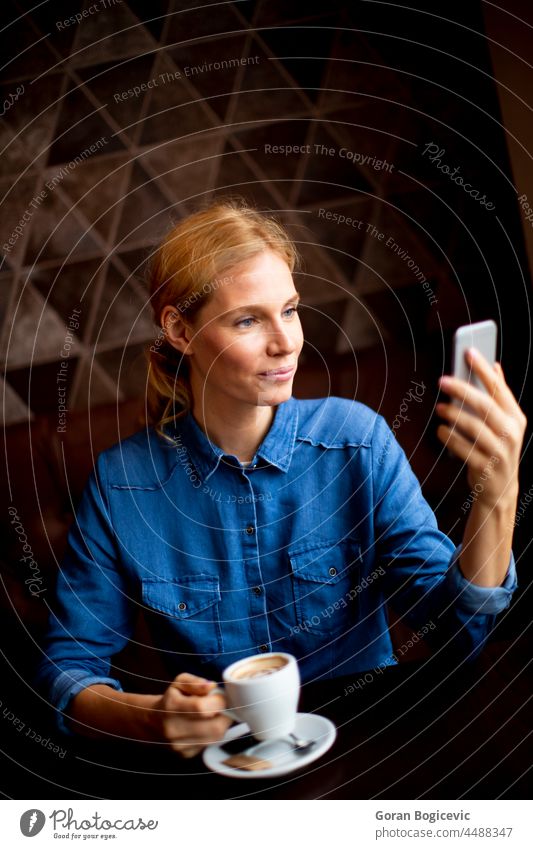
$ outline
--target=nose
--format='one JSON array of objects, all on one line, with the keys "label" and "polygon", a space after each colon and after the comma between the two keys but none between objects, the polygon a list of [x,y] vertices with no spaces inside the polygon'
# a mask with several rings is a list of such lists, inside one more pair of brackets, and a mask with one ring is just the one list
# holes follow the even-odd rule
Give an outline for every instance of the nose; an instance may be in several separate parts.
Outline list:
[{"label": "nose", "polygon": [[267,353],[271,356],[275,356],[291,354],[297,349],[298,345],[295,336],[295,331],[289,331],[287,327],[281,326],[268,332],[267,343]]}]

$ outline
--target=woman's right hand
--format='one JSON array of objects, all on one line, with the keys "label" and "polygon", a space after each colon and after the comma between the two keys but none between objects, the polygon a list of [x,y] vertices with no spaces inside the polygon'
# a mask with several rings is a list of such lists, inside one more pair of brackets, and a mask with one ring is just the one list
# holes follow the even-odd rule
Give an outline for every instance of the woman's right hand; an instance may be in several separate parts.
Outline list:
[{"label": "woman's right hand", "polygon": [[216,687],[216,683],[188,673],[181,673],[173,681],[151,710],[151,720],[157,738],[166,742],[172,749],[185,758],[191,758],[198,754],[208,745],[222,739],[226,730],[232,723],[232,719],[219,712],[226,707],[224,698],[221,694],[209,695],[210,691]]}]

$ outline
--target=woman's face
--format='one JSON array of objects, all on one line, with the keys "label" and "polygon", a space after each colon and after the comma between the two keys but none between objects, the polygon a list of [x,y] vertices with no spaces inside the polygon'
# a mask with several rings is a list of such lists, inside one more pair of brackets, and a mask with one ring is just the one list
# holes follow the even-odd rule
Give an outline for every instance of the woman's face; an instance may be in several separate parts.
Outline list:
[{"label": "woman's face", "polygon": [[299,298],[288,265],[279,255],[271,251],[265,251],[220,276],[209,301],[200,309],[192,325],[188,352],[193,395],[198,402],[198,391],[212,402],[238,402],[253,405],[276,405],[290,398],[299,354],[303,345],[303,334],[297,308]]}]

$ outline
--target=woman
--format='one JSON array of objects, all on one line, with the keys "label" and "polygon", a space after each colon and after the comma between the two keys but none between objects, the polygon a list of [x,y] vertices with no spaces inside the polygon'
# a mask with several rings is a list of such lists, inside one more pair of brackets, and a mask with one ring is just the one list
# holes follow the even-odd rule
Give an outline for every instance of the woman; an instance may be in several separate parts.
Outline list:
[{"label": "woman", "polygon": [[[220,713],[224,697],[210,694],[222,669],[237,658],[263,651],[284,650],[299,657],[303,680],[353,673],[396,662],[387,628],[386,601],[435,645],[464,658],[478,653],[497,614],[508,605],[516,583],[511,541],[518,489],[517,468],[526,421],[504,379],[500,365],[491,368],[479,354],[471,363],[488,394],[450,377],[441,379],[442,390],[477,413],[453,404],[439,404],[439,439],[468,464],[468,483],[477,496],[472,505],[462,545],[458,548],[441,532],[402,451],[383,419],[364,405],[341,398],[300,401],[292,397],[292,383],[303,341],[294,281],[295,249],[283,229],[273,220],[238,202],[223,202],[187,218],[171,230],[156,253],[151,270],[151,301],[162,334],[150,348],[148,407],[151,426],[100,455],[79,508],[58,581],[57,604],[39,677],[64,729],[89,735],[118,734],[127,738],[165,742],[182,755],[191,756],[222,736],[230,721]],[[134,617],[140,608],[150,624],[157,653],[165,659],[170,682],[162,696],[123,692],[119,680],[109,677],[110,661],[132,636]]]}]

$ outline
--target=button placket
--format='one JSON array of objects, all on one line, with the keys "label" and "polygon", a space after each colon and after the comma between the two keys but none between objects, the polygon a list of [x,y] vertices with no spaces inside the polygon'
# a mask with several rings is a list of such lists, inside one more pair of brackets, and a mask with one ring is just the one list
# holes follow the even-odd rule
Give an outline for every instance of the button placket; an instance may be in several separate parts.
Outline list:
[{"label": "button placket", "polygon": [[260,564],[258,535],[257,530],[257,518],[254,497],[254,491],[250,479],[243,475],[243,480],[245,480],[251,497],[250,503],[238,506],[238,512],[242,529],[242,545],[246,579],[249,590],[250,627],[254,644],[258,646],[268,646],[263,650],[269,651],[270,637],[266,607],[266,598]]}]

